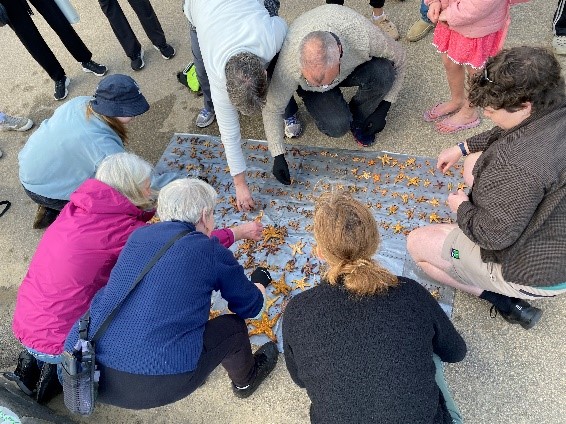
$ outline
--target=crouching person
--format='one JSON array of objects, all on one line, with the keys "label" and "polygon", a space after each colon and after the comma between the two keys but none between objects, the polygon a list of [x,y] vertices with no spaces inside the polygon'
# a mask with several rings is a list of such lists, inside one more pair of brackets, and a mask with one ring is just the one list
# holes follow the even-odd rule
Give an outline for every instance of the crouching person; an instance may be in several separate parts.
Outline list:
[{"label": "crouching person", "polygon": [[[105,288],[96,294],[90,306],[90,323],[88,337],[92,337],[115,308],[116,312],[95,346],[97,363],[101,371],[98,398],[100,402],[130,409],[145,409],[161,406],[180,400],[195,391],[220,363],[226,369],[237,397],[246,397],[252,394],[275,366],[279,354],[273,341],[263,346],[253,356],[244,319],[258,316],[263,311],[265,287],[272,281],[266,269],[254,270],[251,283],[230,251],[219,243],[216,237],[209,237],[214,227],[214,212],[216,193],[212,187],[199,179],[182,179],[170,183],[161,190],[158,200],[158,212],[161,222],[136,230],[128,240]],[[225,315],[208,320],[212,290],[220,291],[234,315]],[[151,267],[131,291],[132,284],[161,249],[176,237],[180,236]],[[65,345],[70,351],[78,339],[78,324],[71,329]]]},{"label": "crouching person", "polygon": [[133,154],[124,152],[109,156],[101,162],[93,179],[88,179],[70,196],[70,200],[55,221],[46,231],[38,246],[25,277],[18,291],[13,323],[13,333],[26,349],[20,353],[16,370],[12,373],[3,374],[9,379],[15,381],[23,391],[41,403],[46,402],[61,391],[56,372],[56,364],[60,363],[65,340],[70,329],[76,320],[84,314],[96,292],[107,283],[111,271],[130,234],[153,217],[150,183],[152,168],[150,164]]},{"label": "crouching person", "polygon": [[466,344],[432,296],[415,281],[393,275],[372,259],[380,244],[377,224],[368,208],[345,193],[332,194],[326,193],[315,204],[314,229],[317,256],[328,265],[321,284],[294,297],[286,307],[283,324],[283,334],[286,365],[295,383],[306,389],[311,400],[310,417],[312,423],[416,423],[442,424],[462,423],[444,379],[441,362],[460,362],[466,354]]}]

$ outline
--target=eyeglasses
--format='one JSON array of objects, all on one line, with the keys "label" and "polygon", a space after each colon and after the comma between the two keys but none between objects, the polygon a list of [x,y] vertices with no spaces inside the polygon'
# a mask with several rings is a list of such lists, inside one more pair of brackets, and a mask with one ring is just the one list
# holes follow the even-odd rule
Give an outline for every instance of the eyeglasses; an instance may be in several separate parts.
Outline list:
[{"label": "eyeglasses", "polygon": [[330,84],[319,85],[315,85],[311,84],[303,75],[304,82],[305,80],[306,85],[312,88],[320,88],[324,90],[329,88],[329,87],[338,83],[340,78],[341,63],[341,59],[343,54],[343,52],[340,40],[337,35],[331,32],[329,32],[333,37],[335,40],[337,44],[337,46],[340,52],[340,55],[338,63],[338,73],[336,77]]}]

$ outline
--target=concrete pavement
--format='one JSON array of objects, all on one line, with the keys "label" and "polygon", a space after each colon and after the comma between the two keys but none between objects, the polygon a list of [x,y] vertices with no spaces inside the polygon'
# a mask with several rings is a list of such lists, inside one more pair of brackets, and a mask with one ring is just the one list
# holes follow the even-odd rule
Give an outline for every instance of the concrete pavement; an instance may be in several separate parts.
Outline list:
[{"label": "concrete pavement", "polygon": [[[465,294],[456,293],[453,321],[468,343],[468,355],[463,362],[447,366],[446,373],[449,385],[467,423],[561,424],[566,418],[566,367],[564,363],[566,332],[563,325],[565,314],[566,298],[536,303],[545,311],[540,323],[529,331],[489,317],[489,304]],[[203,133],[193,123],[202,103],[176,81],[175,75],[191,58],[187,36],[187,22],[181,11],[181,0],[154,0],[153,3],[170,43],[177,49],[177,57],[166,62],[152,46],[126,1],[121,3],[145,51],[146,69],[134,73],[96,2],[74,2],[81,15],[81,22],[74,27],[94,54],[93,59],[107,65],[112,73],[126,73],[136,78],[151,105],[150,111],[132,122],[130,149],[154,163],[160,156],[174,132]],[[77,422],[160,423],[180,422],[195,423],[307,423],[309,402],[306,392],[293,385],[281,358],[272,377],[248,400],[237,400],[232,395],[225,371],[217,369],[202,388],[189,397],[169,406],[146,411],[129,411],[100,405],[92,418],[73,417]],[[21,347],[12,335],[10,327],[16,292],[42,233],[31,229],[35,208],[19,185],[17,173],[17,155],[29,134],[0,133],[0,148],[5,154],[0,160],[0,200],[9,199],[13,206],[0,221],[0,370],[12,369]],[[423,110],[449,95],[439,56],[430,44],[432,36],[415,43],[401,42],[408,50],[409,70],[400,98],[390,111],[387,128],[379,137],[375,149],[434,157],[443,149],[468,136],[489,128],[490,124],[486,119],[479,128],[452,136],[439,135],[421,119]],[[53,83],[27,52],[9,28],[0,28],[0,110],[12,114],[29,116],[37,123],[49,116],[60,103],[52,100]],[[513,8],[511,26],[505,46],[526,44],[550,46],[552,17],[557,1],[532,0]],[[99,78],[83,72],[42,18],[38,14],[34,20],[71,79],[70,96],[93,94]],[[386,11],[403,35],[418,17],[419,2],[387,0]],[[316,130],[311,120],[303,113],[306,124],[306,133],[293,143],[353,149],[357,148],[350,135],[339,139],[328,139]],[[280,14],[289,21],[308,9],[323,4],[323,0],[312,1],[284,0]],[[243,138],[264,139],[263,127],[260,116],[242,119]],[[370,8],[364,0],[354,0],[345,4],[369,16]],[[48,405],[60,414],[66,413],[60,396]],[[218,135],[218,127],[214,123],[204,133]],[[559,59],[566,70],[566,56]]]}]

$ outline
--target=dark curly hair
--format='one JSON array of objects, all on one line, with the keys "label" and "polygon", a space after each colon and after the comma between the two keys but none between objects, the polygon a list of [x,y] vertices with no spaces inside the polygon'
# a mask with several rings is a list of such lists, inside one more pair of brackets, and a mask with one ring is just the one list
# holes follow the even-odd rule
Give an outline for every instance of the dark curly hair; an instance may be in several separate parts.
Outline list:
[{"label": "dark curly hair", "polygon": [[525,102],[531,102],[533,112],[543,112],[552,110],[566,100],[564,79],[561,75],[561,67],[555,57],[546,49],[541,47],[521,46],[503,50],[487,61],[483,71],[469,77],[468,98],[472,106],[484,107],[491,107],[495,109],[504,109],[509,112],[514,112],[520,110]]},{"label": "dark curly hair", "polygon": [[225,67],[227,93],[231,102],[242,114],[250,116],[259,113],[265,104],[267,94],[268,82],[264,65],[259,57],[247,52],[243,52],[230,57]]}]

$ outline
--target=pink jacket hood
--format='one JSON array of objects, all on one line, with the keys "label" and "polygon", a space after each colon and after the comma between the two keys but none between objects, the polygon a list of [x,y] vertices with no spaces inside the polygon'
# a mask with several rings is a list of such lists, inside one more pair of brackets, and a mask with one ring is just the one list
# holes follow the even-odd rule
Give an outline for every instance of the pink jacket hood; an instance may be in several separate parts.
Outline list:
[{"label": "pink jacket hood", "polygon": [[13,324],[13,332],[23,345],[47,354],[60,354],[68,332],[77,319],[87,310],[95,293],[107,283],[111,271],[130,234],[151,219],[154,213],[141,211],[117,190],[97,180],[88,179],[70,196],[70,200],[57,219],[46,231],[39,244],[18,292]]}]

